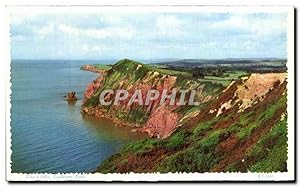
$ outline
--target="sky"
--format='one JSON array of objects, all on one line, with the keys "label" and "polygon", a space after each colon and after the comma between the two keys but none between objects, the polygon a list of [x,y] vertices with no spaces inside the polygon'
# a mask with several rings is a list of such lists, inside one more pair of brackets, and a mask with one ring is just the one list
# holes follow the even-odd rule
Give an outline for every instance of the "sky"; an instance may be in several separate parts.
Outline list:
[{"label": "sky", "polygon": [[11,55],[13,59],[119,59],[123,58],[144,59],[163,59],[167,58],[182,59],[186,58],[193,59],[246,58],[287,58],[287,40],[286,36],[287,32],[287,15],[283,13],[170,13],[89,13],[82,14],[66,13],[52,14],[17,13],[11,13],[10,25],[11,43]]}]

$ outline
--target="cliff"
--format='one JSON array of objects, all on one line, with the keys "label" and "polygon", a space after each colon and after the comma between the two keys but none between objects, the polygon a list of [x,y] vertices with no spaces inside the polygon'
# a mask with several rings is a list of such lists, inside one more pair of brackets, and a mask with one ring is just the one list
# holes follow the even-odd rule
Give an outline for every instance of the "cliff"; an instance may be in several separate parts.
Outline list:
[{"label": "cliff", "polygon": [[[158,138],[148,138],[125,146],[121,151],[102,162],[96,172],[107,173],[121,173],[134,172],[138,173],[159,172],[259,172],[265,172],[286,171],[287,149],[287,104],[286,73],[253,73],[235,77],[229,84],[222,84],[218,81],[205,81],[192,77],[187,74],[155,68],[136,62],[124,59],[118,62],[102,76],[98,78],[92,94],[88,97],[82,107],[83,114],[110,118],[118,123],[137,126],[138,130]],[[162,89],[172,90],[173,88],[189,90],[193,89],[197,90],[196,95],[197,101],[201,101],[199,106],[176,106],[160,105],[155,101],[148,106],[126,105],[127,101],[122,101],[119,105],[99,106],[99,95],[103,89],[127,89],[131,95],[134,90],[140,89],[144,92],[150,89],[164,90]]]},{"label": "cliff", "polygon": [[[105,68],[99,68],[101,67],[105,67],[106,66],[97,65],[92,65],[89,64],[81,66],[81,68],[79,69],[92,72],[97,73],[101,73],[105,72],[108,68],[109,67]],[[99,67],[97,66],[101,66]]]},{"label": "cliff", "polygon": [[[169,72],[130,60],[125,59],[118,62],[109,70],[104,72],[92,83],[87,87],[84,98],[85,102],[82,107],[82,113],[85,115],[92,115],[98,117],[103,117],[108,118],[121,125],[129,125],[137,127],[139,131],[148,133],[151,137],[166,138],[180,125],[180,122],[186,114],[193,110],[188,106],[176,106],[160,105],[159,102],[161,95],[156,101],[151,101],[149,105],[143,106],[135,104],[128,106],[127,103],[136,90],[141,90],[143,97],[143,103],[146,99],[145,95],[148,90],[159,90],[160,96],[164,89],[171,93],[173,88],[187,90],[193,89],[197,90],[196,99],[204,104],[213,99],[222,89],[222,84],[200,83],[190,77],[179,76],[180,72],[173,71]],[[122,89],[128,91],[129,95],[127,99],[122,101],[117,105],[103,106],[99,105],[99,96],[102,91],[107,89],[118,90]],[[107,95],[105,99],[109,100],[113,100],[115,96],[113,95]],[[167,98],[166,103],[171,102]],[[202,106],[197,106],[197,108],[201,108]]]}]

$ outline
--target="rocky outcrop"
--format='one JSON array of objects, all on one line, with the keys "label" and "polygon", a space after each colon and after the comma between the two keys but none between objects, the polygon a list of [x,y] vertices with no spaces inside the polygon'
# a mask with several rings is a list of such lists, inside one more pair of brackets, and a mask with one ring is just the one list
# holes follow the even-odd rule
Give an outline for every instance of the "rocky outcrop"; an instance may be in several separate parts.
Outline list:
[{"label": "rocky outcrop", "polygon": [[[145,80],[150,77],[145,76],[143,80],[134,83],[128,86],[128,79],[123,80],[119,82],[117,88],[124,88],[128,90],[129,94],[128,98],[122,101],[117,105],[112,105],[109,113],[100,107],[83,107],[83,113],[91,115],[98,117],[103,117],[108,118],[120,125],[144,126],[136,131],[148,133],[150,137],[166,138],[174,131],[179,120],[179,115],[175,112],[171,112],[178,107],[176,106],[171,107],[164,105],[160,106],[159,102],[161,98],[161,95],[156,101],[150,101],[149,105],[143,106],[141,115],[148,116],[150,117],[145,122],[145,124],[138,124],[134,121],[129,122],[125,120],[118,118],[118,112],[119,114],[121,109],[125,113],[131,113],[135,111],[140,107],[137,103],[130,105],[126,105],[129,101],[135,90],[141,90],[143,98],[142,99],[144,104],[146,100],[146,94],[148,90],[154,89],[158,90],[160,94],[165,90],[170,90],[173,88],[176,81],[176,77],[170,76],[166,76],[160,80],[161,82],[156,85],[149,85],[150,80]],[[85,101],[91,98],[95,92],[99,89],[104,78],[103,76],[99,76],[96,80],[89,84],[84,95]],[[110,100],[115,96],[110,94],[105,97],[106,100]],[[170,100],[166,98],[166,103],[170,102]]]},{"label": "rocky outcrop", "polygon": [[65,100],[70,101],[76,101],[78,99],[76,95],[76,92],[72,91],[70,92],[68,92],[67,95],[63,96],[65,97]]},{"label": "rocky outcrop", "polygon": [[102,73],[98,78],[91,83],[89,84],[88,85],[85,92],[84,93],[84,102],[85,102],[93,96],[93,95],[98,89],[102,83],[103,80],[105,76],[105,73]]},{"label": "rocky outcrop", "polygon": [[83,65],[83,67],[82,65],[80,69],[83,70],[92,72],[97,73],[102,73],[105,71],[100,69],[99,69],[96,67],[92,65]]},{"label": "rocky outcrop", "polygon": [[138,130],[141,132],[145,132],[149,134],[149,136],[164,139],[170,136],[176,129],[179,120],[179,116],[180,115],[175,112],[174,112],[169,108],[163,105],[157,108],[150,116],[145,126]]},{"label": "rocky outcrop", "polygon": [[[235,91],[233,96],[227,100],[223,102],[219,108],[218,109],[214,109],[214,111],[218,111],[216,115],[216,117],[217,117],[225,111],[228,110],[237,104],[239,109],[238,112],[242,112],[248,108],[249,108],[255,104],[262,101],[271,90],[277,89],[277,87],[285,81],[287,77],[287,73],[266,73],[262,74],[254,73],[248,77],[244,77],[241,84],[237,85],[236,91]],[[229,87],[232,86],[231,84]],[[226,90],[229,89],[228,87]]]},{"label": "rocky outcrop", "polygon": [[105,77],[107,72],[106,70],[100,69],[95,66],[91,65],[84,65],[79,69],[92,72],[101,74],[97,77],[98,78],[91,83],[89,84],[88,85],[84,93],[84,99],[83,101],[84,103],[93,96],[93,94],[97,91]]}]

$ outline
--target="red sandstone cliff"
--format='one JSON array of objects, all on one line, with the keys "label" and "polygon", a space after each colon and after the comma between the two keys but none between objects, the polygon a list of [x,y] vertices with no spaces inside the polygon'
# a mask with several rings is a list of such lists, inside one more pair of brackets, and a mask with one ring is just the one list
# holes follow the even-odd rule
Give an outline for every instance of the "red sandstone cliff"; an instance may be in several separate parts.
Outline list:
[{"label": "red sandstone cliff", "polygon": [[[114,121],[119,123],[126,124],[126,122],[123,122],[117,119],[114,113],[119,110],[130,112],[139,106],[136,102],[131,105],[127,105],[131,97],[136,90],[141,90],[143,98],[143,103],[145,103],[147,91],[151,89],[155,89],[159,91],[160,95],[158,99],[154,101],[150,101],[149,105],[144,106],[145,111],[145,115],[149,115],[149,118],[142,128],[138,129],[138,131],[148,133],[151,137],[166,138],[174,131],[179,120],[179,115],[175,112],[171,112],[178,107],[175,106],[160,105],[161,94],[163,90],[167,90],[171,91],[174,87],[176,81],[176,77],[172,76],[167,76],[156,85],[151,85],[145,81],[137,82],[133,84],[129,85],[127,84],[128,80],[124,80],[118,83],[118,89],[125,89],[130,93],[127,99],[122,101],[117,105],[112,105],[110,114],[105,114],[105,112],[98,107],[86,107],[82,110],[86,113],[99,117],[103,117],[110,118]],[[100,75],[99,77],[87,86],[84,96],[84,102],[91,98],[94,94],[101,86],[105,78],[105,75]],[[108,95],[104,98],[107,100],[113,99],[114,95]],[[166,103],[170,102],[170,100],[166,98]]]},{"label": "red sandstone cliff", "polygon": [[[148,133],[150,137],[155,137],[164,139],[171,135],[177,127],[179,122],[183,116],[179,113],[174,111],[181,106],[169,105],[170,99],[166,99],[164,106],[160,104],[162,92],[166,89],[169,95],[174,88],[180,91],[181,87],[177,83],[177,77],[160,73],[141,64],[136,63],[125,64],[128,62],[124,61],[122,65],[115,65],[112,69],[107,72],[102,72],[100,76],[94,81],[88,85],[84,95],[84,103],[85,103],[93,97],[95,97],[92,104],[87,104],[83,104],[82,110],[83,114],[92,115],[96,117],[102,117],[111,119],[118,124],[135,126],[139,127],[138,131]],[[114,91],[122,89],[127,90],[129,94],[127,99],[121,101],[116,105],[113,104],[108,107],[100,106],[98,100],[99,95],[95,94],[98,90],[103,88],[104,89],[113,89]],[[136,90],[141,90],[143,103],[145,103],[148,90],[156,90],[160,93],[159,98],[153,101],[150,101],[149,105],[144,105],[140,106],[137,102],[131,105],[127,105],[130,99]],[[203,87],[204,86],[194,81],[189,81],[181,84],[187,88],[197,89],[196,98],[201,102],[206,102],[214,98],[212,96],[204,94]],[[115,94],[109,94],[104,97],[106,101],[114,100]],[[89,65],[86,69],[93,69]],[[141,73],[142,70],[143,76],[139,76]],[[179,97],[176,97],[176,101],[178,101]]]}]

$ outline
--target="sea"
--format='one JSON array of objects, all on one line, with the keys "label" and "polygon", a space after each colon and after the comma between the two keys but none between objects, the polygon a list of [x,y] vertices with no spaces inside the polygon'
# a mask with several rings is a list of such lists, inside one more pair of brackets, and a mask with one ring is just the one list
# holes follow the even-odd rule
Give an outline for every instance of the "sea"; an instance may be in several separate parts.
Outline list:
[{"label": "sea", "polygon": [[[116,127],[114,123],[108,120],[102,119],[94,119],[82,116],[80,112],[80,107],[83,101],[82,99],[86,86],[98,76],[97,74],[81,70],[80,67],[85,64],[95,64],[97,63],[110,64],[114,61],[110,61],[68,60],[12,60],[11,65],[11,81],[12,85],[11,104],[11,148],[12,152],[11,157],[11,168],[13,173],[87,173],[95,171],[102,161],[121,150],[127,143],[145,138],[145,135],[132,132],[130,127]],[[79,100],[73,103],[69,103],[64,100],[64,95],[69,91],[75,91]]]}]

